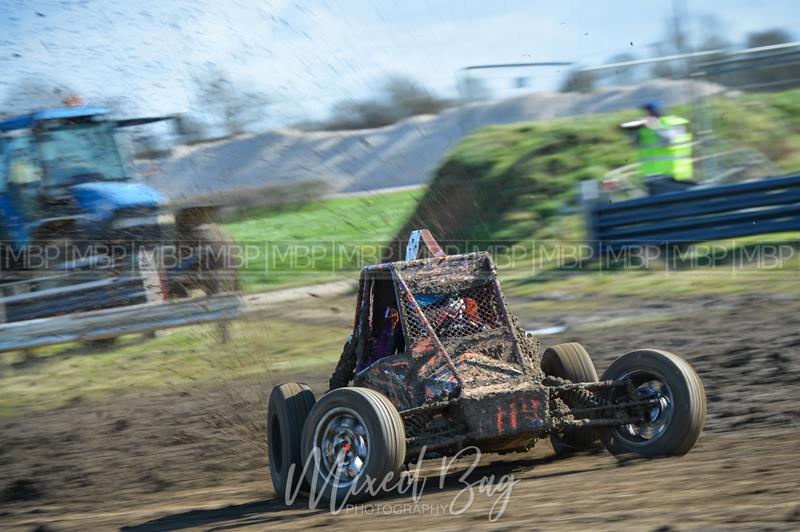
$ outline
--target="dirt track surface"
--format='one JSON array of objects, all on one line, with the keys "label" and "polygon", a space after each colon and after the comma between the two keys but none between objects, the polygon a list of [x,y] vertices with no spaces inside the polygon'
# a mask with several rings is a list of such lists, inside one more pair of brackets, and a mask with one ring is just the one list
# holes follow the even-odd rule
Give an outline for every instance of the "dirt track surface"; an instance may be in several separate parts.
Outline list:
[{"label": "dirt track surface", "polygon": [[[430,478],[417,505],[408,497],[383,498],[359,510],[332,516],[326,509],[310,510],[302,500],[292,508],[284,508],[274,497],[267,470],[263,437],[263,409],[270,382],[242,382],[184,393],[115,397],[102,404],[76,404],[46,412],[0,419],[0,527],[55,530],[128,528],[132,530],[343,527],[349,529],[468,528],[613,529],[701,528],[794,530],[800,527],[800,465],[797,458],[800,418],[796,393],[800,384],[800,304],[795,297],[730,296],[699,300],[658,301],[656,308],[678,317],[572,330],[542,339],[546,345],[568,340],[584,342],[601,372],[618,355],[635,347],[660,347],[684,355],[702,375],[709,396],[707,428],[693,451],[683,458],[621,461],[603,452],[555,461],[546,441],[526,455],[486,455],[467,481],[474,482],[488,475],[513,474],[516,480],[504,516],[496,523],[488,522],[489,509],[498,497],[475,493],[475,503],[461,515],[450,516],[447,507],[465,486],[459,477],[473,458],[463,459],[439,489],[439,460],[424,463]],[[619,297],[603,304],[611,313],[628,309],[632,315],[647,314],[642,302]],[[295,376],[321,392],[329,375],[325,372]],[[538,317],[521,315],[526,325]]]}]

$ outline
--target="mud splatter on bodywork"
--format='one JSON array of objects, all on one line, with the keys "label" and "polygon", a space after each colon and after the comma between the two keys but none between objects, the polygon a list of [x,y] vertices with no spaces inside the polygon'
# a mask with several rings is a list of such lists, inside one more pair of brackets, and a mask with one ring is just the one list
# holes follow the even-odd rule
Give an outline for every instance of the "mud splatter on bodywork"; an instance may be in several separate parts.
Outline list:
[{"label": "mud splatter on bodywork", "polygon": [[[481,252],[382,264],[366,268],[361,275],[353,334],[346,344],[330,382],[331,388],[346,386],[352,379],[353,385],[371,388],[385,394],[400,411],[405,423],[410,457],[426,446],[426,456],[450,453],[466,445],[477,445],[485,450],[501,452],[528,449],[538,439],[557,427],[578,425],[591,416],[578,417],[571,412],[570,405],[593,409],[600,403],[588,389],[576,387],[567,381],[546,381],[540,366],[539,340],[526,334],[509,312],[490,254]],[[404,340],[402,352],[388,353],[357,371],[375,357],[376,333],[382,325],[383,309],[374,307],[388,303],[399,311]]]}]

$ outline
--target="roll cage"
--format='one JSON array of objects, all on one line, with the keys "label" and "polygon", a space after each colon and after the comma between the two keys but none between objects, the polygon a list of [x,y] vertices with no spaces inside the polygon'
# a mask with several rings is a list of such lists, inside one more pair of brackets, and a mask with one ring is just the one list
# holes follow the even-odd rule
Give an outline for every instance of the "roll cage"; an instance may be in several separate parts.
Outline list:
[{"label": "roll cage", "polygon": [[498,383],[525,375],[534,376],[535,370],[526,351],[524,333],[516,327],[507,309],[491,256],[484,252],[450,255],[436,252],[441,249],[428,234],[424,241],[431,257],[379,264],[364,268],[360,277],[353,333],[348,345],[355,363],[351,374],[355,383],[381,389],[400,407],[413,408],[427,403],[459,397],[466,389]]}]

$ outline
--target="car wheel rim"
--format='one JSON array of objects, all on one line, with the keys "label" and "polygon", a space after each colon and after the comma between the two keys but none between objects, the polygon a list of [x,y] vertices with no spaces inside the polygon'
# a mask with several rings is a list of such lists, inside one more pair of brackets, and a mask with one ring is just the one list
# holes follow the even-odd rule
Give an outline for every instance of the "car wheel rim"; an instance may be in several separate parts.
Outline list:
[{"label": "car wheel rim", "polygon": [[636,371],[623,375],[619,380],[631,379],[636,389],[636,400],[653,400],[652,404],[644,411],[644,418],[641,422],[623,425],[616,429],[617,434],[627,441],[635,445],[648,445],[661,437],[666,431],[672,419],[675,405],[672,390],[660,374],[650,371]]},{"label": "car wheel rim", "polygon": [[319,449],[319,458],[318,465],[320,472],[327,482],[333,483],[337,487],[348,487],[361,476],[366,468],[369,457],[369,434],[363,419],[353,410],[344,406],[330,410],[320,421],[316,427],[314,437],[315,447]]}]

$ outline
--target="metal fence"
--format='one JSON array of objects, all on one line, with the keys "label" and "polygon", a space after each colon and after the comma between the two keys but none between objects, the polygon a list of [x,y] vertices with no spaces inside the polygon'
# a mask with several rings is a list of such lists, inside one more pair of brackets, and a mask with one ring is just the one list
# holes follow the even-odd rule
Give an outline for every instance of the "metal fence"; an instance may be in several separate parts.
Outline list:
[{"label": "metal fence", "polygon": [[0,352],[33,348],[69,342],[96,340],[116,337],[127,334],[142,333],[196,324],[231,320],[241,317],[243,310],[239,296],[235,294],[226,294],[197,299],[188,299],[183,301],[146,303],[87,312],[77,312],[69,314],[0,324]]},{"label": "metal fence", "polygon": [[[690,116],[695,134],[695,172],[703,186],[684,191],[612,202],[596,181],[582,183],[582,194],[589,235],[598,251],[612,251],[632,246],[681,244],[786,231],[800,230],[800,175],[772,178],[763,177],[780,173],[767,157],[753,149],[734,145],[715,134],[720,117],[716,116],[708,94],[699,91],[690,106]],[[728,91],[764,91],[800,87],[800,41],[740,50],[716,50],[596,66],[583,69],[587,73],[615,72],[656,64],[673,64],[673,70],[698,81],[715,83]],[[634,183],[638,165],[632,164],[612,171],[606,176],[606,183],[615,185],[618,192],[635,196],[643,193]]]},{"label": "metal fence", "polygon": [[698,187],[685,191],[668,193],[613,203],[605,201],[599,192],[592,197],[591,181],[584,185],[584,197],[586,201],[587,224],[590,236],[599,252],[619,250],[627,246],[665,246],[788,231],[800,230],[800,174],[717,186]]},{"label": "metal fence", "polygon": [[[617,77],[641,79],[637,73],[643,68],[653,68],[663,65],[672,78],[688,78],[700,82],[712,83],[721,87],[727,92],[783,90],[800,86],[800,42],[790,42],[739,50],[711,50],[593,66],[581,69],[581,73],[600,77],[612,75]],[[752,149],[733,145],[716,135],[720,116],[715,116],[709,99],[716,93],[699,90],[690,96],[689,116],[695,136],[696,171],[701,181],[723,183],[775,174],[776,170],[765,156]]]}]

